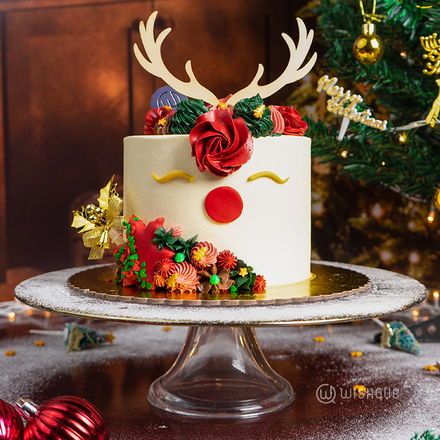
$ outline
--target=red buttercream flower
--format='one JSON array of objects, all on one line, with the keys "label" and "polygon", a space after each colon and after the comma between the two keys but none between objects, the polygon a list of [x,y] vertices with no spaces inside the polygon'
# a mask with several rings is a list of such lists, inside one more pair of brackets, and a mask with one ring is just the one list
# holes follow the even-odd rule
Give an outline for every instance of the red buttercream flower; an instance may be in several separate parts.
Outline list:
[{"label": "red buttercream flower", "polygon": [[225,110],[212,110],[196,118],[196,125],[191,131],[189,136],[192,149],[192,154],[196,159],[198,169],[202,172],[206,170],[219,177],[224,177],[238,170],[243,165],[249,161],[252,155],[253,149],[253,139],[246,124],[242,118],[233,119],[229,111]]},{"label": "red buttercream flower", "polygon": [[175,265],[174,261],[170,258],[166,257],[156,264],[155,270],[154,274],[157,275],[156,274],[165,279],[172,273],[175,271]]},{"label": "red buttercream flower", "polygon": [[225,269],[228,271],[230,271],[236,267],[237,263],[237,259],[233,253],[228,250],[221,251],[217,258],[217,265],[219,269]]},{"label": "red buttercream flower", "polygon": [[170,107],[163,107],[152,109],[147,113],[146,119],[143,131],[145,135],[155,135],[154,128],[159,121],[164,118],[168,115],[171,117],[176,112]]},{"label": "red buttercream flower", "polygon": [[252,290],[256,292],[264,292],[266,289],[266,281],[263,275],[257,275],[256,278],[255,284]]},{"label": "red buttercream flower", "polygon": [[292,106],[274,106],[281,114],[283,118],[285,126],[283,133],[285,135],[292,135],[303,136],[308,127],[306,122],[302,120],[299,112]]}]

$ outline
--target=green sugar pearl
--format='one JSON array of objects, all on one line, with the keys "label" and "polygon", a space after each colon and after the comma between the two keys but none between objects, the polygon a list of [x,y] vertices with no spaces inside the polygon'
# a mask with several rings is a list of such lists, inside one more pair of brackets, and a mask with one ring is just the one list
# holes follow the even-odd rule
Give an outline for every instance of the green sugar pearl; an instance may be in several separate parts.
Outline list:
[{"label": "green sugar pearl", "polygon": [[216,285],[220,283],[220,277],[217,275],[212,275],[210,279],[210,283],[213,285]]},{"label": "green sugar pearl", "polygon": [[177,253],[174,258],[175,262],[180,263],[184,261],[185,259],[185,255],[182,253]]}]

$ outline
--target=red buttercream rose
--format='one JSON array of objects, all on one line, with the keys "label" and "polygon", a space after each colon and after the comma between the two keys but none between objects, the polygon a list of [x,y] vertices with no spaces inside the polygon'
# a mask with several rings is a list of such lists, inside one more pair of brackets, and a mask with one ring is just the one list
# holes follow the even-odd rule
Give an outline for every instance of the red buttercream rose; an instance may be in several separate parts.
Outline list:
[{"label": "red buttercream rose", "polygon": [[292,135],[303,136],[308,127],[306,122],[302,120],[299,112],[292,106],[274,106],[281,114],[285,123],[285,127],[283,133],[285,135]]},{"label": "red buttercream rose", "polygon": [[161,107],[159,108],[151,109],[147,114],[143,132],[144,131],[144,135],[155,135],[154,128],[159,121],[164,118],[168,115],[171,117],[176,112],[170,107]]},{"label": "red buttercream rose", "polygon": [[192,154],[196,159],[198,169],[202,172],[206,170],[219,177],[224,177],[238,170],[243,165],[249,161],[252,155],[253,149],[253,139],[246,124],[242,118],[233,119],[229,111],[225,110],[212,110],[196,118],[196,125],[191,131],[189,136],[192,149]]}]

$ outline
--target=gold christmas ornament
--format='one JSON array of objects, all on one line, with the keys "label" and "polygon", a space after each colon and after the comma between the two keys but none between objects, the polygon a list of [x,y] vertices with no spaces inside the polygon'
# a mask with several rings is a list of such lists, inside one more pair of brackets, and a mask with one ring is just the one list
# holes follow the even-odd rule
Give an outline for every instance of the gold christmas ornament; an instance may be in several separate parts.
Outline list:
[{"label": "gold christmas ornament", "polygon": [[376,25],[368,21],[362,25],[362,34],[355,40],[353,47],[353,54],[358,61],[365,65],[372,65],[379,61],[383,56],[385,49],[385,45],[381,37],[376,34]]},{"label": "gold christmas ornament", "polygon": [[362,0],[359,1],[361,12],[364,22],[361,29],[362,34],[355,40],[353,47],[353,54],[358,61],[365,65],[371,65],[376,63],[382,58],[385,49],[385,45],[381,37],[376,34],[376,27],[373,21],[380,21],[387,16],[376,14],[376,0],[373,0],[372,14],[366,14],[364,8]]}]

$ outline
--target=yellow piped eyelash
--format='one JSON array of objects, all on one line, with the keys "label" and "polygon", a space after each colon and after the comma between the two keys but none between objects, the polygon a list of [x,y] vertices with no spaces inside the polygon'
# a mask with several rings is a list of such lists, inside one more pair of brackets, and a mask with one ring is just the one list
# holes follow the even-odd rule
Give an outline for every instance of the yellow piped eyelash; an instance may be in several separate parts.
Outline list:
[{"label": "yellow piped eyelash", "polygon": [[163,183],[176,178],[184,178],[188,180],[188,181],[192,183],[194,181],[194,177],[182,171],[172,171],[161,177],[156,176],[154,173],[151,174],[154,179],[159,183]]},{"label": "yellow piped eyelash", "polygon": [[252,181],[263,177],[269,178],[279,184],[283,184],[287,182],[289,179],[289,177],[283,180],[279,176],[272,172],[268,171],[264,171],[251,175],[248,179],[248,181]]}]

